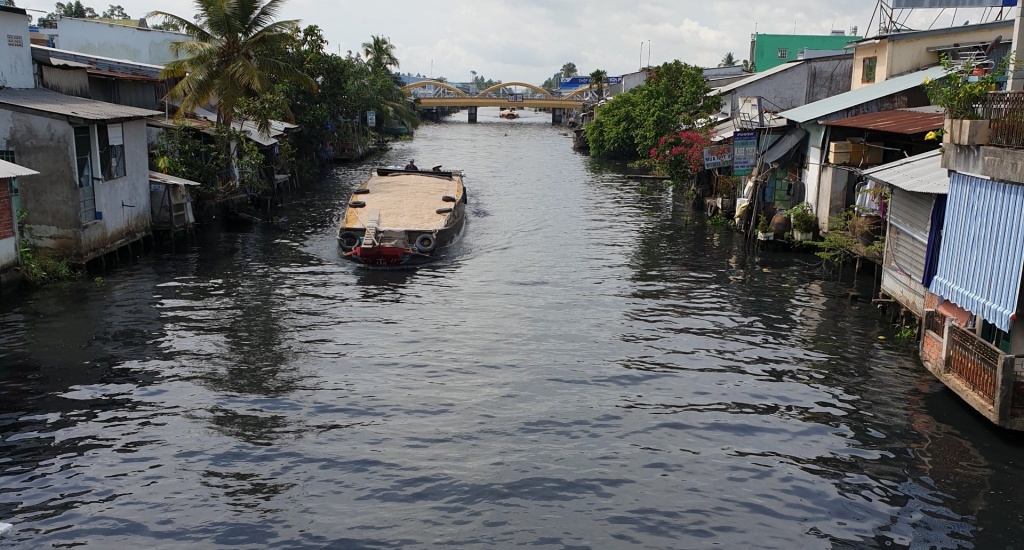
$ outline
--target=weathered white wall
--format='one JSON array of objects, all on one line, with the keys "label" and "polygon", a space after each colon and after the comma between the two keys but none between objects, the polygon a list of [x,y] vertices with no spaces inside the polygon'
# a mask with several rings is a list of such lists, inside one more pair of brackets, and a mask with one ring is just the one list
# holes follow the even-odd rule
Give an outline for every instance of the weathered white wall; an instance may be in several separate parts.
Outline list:
[{"label": "weathered white wall", "polygon": [[78,214],[79,204],[75,165],[73,132],[67,122],[58,119],[0,110],[0,148],[13,150],[18,164],[39,171],[39,175],[23,181],[20,186],[21,208],[27,212],[28,237],[45,247],[71,254],[77,249],[77,231],[80,226]]},{"label": "weathered white wall", "polygon": [[83,229],[82,242],[82,254],[88,258],[101,251],[125,244],[149,232],[151,219],[148,157],[145,122],[141,120],[123,122],[123,132],[126,160],[126,176],[108,181],[97,181],[95,185],[96,211],[102,214],[102,220],[87,224]]},{"label": "weathered white wall", "polygon": [[102,22],[70,18],[62,18],[57,22],[56,48],[111,58],[128,60],[150,64],[163,65],[175,58],[170,50],[172,42],[189,40],[188,35],[166,31],[141,28]]},{"label": "weathered white wall", "polygon": [[[0,11],[0,87],[21,88],[34,88],[34,81],[27,16],[23,14]],[[8,45],[8,35],[21,37],[21,47]]]},{"label": "weathered white wall", "polygon": [[[821,166],[823,159],[823,148],[825,136],[825,126],[815,123],[803,126],[809,134],[806,165],[802,175],[805,187],[805,200],[811,207],[816,216],[821,221],[819,206],[819,193],[821,182]],[[829,222],[825,216],[824,223]]]},{"label": "weathered white wall", "polygon": [[141,120],[123,122],[126,160],[126,177],[108,181],[95,181],[94,186],[97,212],[102,212],[104,218],[82,224],[80,217],[80,202],[75,161],[73,129],[67,122],[58,119],[0,110],[0,133],[0,148],[14,150],[18,164],[39,171],[40,175],[25,180],[20,187],[21,206],[27,213],[28,238],[36,245],[55,250],[70,257],[84,261],[113,247],[122,245],[150,231],[149,174],[146,123]]}]

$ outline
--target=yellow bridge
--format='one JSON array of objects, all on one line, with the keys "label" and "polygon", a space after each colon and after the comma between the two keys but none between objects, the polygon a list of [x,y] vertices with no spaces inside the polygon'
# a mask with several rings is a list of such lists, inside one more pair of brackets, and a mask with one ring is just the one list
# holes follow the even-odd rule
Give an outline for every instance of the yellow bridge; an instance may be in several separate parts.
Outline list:
[{"label": "yellow bridge", "polygon": [[[420,108],[450,107],[464,107],[469,109],[469,122],[476,122],[476,109],[480,107],[507,107],[552,109],[552,123],[561,123],[567,111],[580,108],[584,103],[595,98],[592,88],[586,87],[574,91],[562,97],[555,97],[548,91],[537,86],[521,82],[507,82],[494,85],[475,94],[469,94],[456,87],[444,82],[428,80],[410,84],[403,87],[403,91],[416,99]],[[524,88],[530,91],[523,93],[508,93],[513,88]]]}]

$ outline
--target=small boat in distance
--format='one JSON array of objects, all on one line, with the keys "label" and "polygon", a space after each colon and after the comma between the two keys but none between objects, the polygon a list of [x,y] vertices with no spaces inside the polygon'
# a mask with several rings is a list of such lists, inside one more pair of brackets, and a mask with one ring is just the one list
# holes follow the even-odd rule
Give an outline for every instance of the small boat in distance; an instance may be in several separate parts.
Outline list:
[{"label": "small boat in distance", "polygon": [[499,113],[500,118],[513,119],[520,118],[516,108],[515,107],[511,108],[500,108]]},{"label": "small boat in distance", "polygon": [[338,236],[339,253],[345,258],[363,265],[387,268],[411,267],[440,259],[461,235],[465,222],[465,208],[468,201],[461,171],[442,171],[438,165],[433,171],[378,168],[366,182],[353,192],[340,225]]}]

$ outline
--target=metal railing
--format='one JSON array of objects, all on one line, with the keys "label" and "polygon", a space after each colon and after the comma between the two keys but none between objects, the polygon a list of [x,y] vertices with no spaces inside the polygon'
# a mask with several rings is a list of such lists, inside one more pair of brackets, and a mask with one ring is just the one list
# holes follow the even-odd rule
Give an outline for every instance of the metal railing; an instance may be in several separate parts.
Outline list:
[{"label": "metal railing", "polygon": [[949,330],[949,359],[947,363],[948,370],[979,395],[985,397],[990,404],[994,404],[1002,357],[1001,352],[974,334],[956,325],[950,325]]},{"label": "metal railing", "polygon": [[937,311],[932,310],[925,313],[924,324],[925,331],[930,331],[936,335],[941,339],[945,339],[945,326],[947,318],[948,317]]},{"label": "metal railing", "polygon": [[1012,148],[1024,148],[1024,92],[1007,92],[991,92],[987,94],[980,107],[981,112],[990,122],[990,145]]}]

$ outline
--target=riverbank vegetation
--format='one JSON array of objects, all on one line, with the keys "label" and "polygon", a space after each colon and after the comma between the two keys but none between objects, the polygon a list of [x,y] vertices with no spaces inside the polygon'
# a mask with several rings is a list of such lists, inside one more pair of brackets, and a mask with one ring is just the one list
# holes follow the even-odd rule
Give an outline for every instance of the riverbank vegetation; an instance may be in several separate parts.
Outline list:
[{"label": "riverbank vegetation", "polygon": [[[598,107],[595,112],[595,118],[585,129],[592,156],[633,160],[644,159],[654,167],[661,163],[666,171],[671,170],[683,177],[683,167],[692,166],[690,153],[710,136],[711,116],[719,111],[721,106],[720,98],[708,95],[710,89],[705,81],[702,69],[676,60],[651,69],[645,83]],[[668,141],[675,142],[666,155],[661,151],[654,153]],[[684,147],[673,154],[674,147]],[[680,132],[689,132],[687,136],[680,136]]]},{"label": "riverbank vegetation", "polygon": [[[212,144],[208,136],[190,130],[187,124],[165,131],[157,145],[154,166],[162,172],[204,183],[200,195],[213,196],[225,193],[209,191],[242,187],[257,195],[267,184],[256,161],[261,153],[241,131],[243,123],[252,123],[260,132],[269,134],[274,120],[288,121],[301,127],[286,140],[281,140],[267,160],[275,171],[295,174],[301,179],[311,176],[319,162],[330,158],[336,151],[350,149],[364,150],[368,144],[381,138],[381,131],[398,127],[412,129],[418,124],[414,104],[407,99],[392,71],[400,66],[392,45],[385,37],[373,36],[363,46],[362,52],[340,55],[327,52],[328,43],[318,25],[300,28],[297,21],[276,20],[285,0],[234,2],[230,0],[194,0],[196,15],[192,19],[157,10],[149,14],[189,35],[190,40],[173,43],[173,51],[182,57],[168,64],[162,75],[175,83],[166,98],[177,110],[176,118],[183,121],[203,105],[216,104],[216,121]],[[376,129],[367,125],[367,112],[375,113]]]}]

